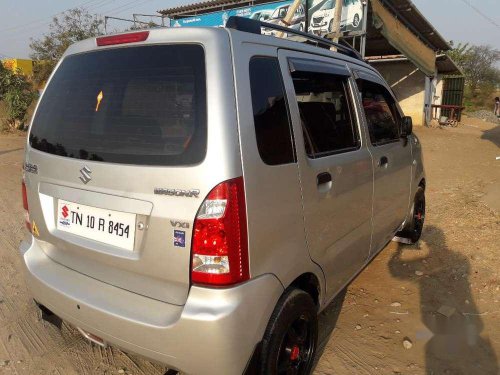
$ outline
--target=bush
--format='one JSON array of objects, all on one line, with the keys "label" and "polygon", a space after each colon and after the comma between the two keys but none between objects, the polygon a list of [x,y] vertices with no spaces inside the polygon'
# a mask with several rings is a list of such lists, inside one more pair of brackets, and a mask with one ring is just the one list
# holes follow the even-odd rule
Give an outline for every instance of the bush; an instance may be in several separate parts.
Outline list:
[{"label": "bush", "polygon": [[29,108],[34,99],[36,98],[37,94],[32,85],[25,76],[18,71],[14,73],[6,69],[0,70],[0,93],[7,108],[7,117],[5,124],[7,130],[11,130],[18,129],[23,130],[25,127],[26,116]]},{"label": "bush", "polygon": [[494,85],[490,84],[483,84],[480,88],[475,90],[473,93],[469,86],[465,88],[464,99],[464,106],[466,107],[466,111],[486,110],[490,110],[493,112],[495,97],[499,96],[499,93]]}]

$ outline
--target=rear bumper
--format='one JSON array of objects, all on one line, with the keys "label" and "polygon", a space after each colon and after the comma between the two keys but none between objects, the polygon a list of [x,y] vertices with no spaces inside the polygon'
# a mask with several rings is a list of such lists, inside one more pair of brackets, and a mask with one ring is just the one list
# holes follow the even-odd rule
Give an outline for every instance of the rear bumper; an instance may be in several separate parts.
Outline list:
[{"label": "rear bumper", "polygon": [[24,261],[27,282],[35,299],[66,321],[104,339],[109,344],[143,356],[189,374],[238,374],[243,372],[256,344],[261,340],[272,311],[284,288],[274,275],[264,275],[236,287],[224,289],[214,289],[191,287],[185,306],[171,305],[130,292],[93,279],[52,261],[34,241],[30,244],[22,243],[20,248]]}]

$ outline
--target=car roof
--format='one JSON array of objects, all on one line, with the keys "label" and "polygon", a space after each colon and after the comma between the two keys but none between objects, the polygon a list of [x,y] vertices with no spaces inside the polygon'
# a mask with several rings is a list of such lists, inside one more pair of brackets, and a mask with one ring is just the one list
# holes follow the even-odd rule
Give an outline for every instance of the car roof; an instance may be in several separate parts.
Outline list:
[{"label": "car roof", "polygon": [[234,40],[245,43],[259,44],[297,51],[309,54],[322,56],[344,61],[351,64],[356,65],[360,68],[369,70],[379,76],[380,76],[377,70],[364,61],[359,59],[354,58],[344,54],[314,45],[289,38],[280,38],[272,36],[255,34],[247,32],[244,32],[228,28],[227,30]]},{"label": "car roof", "polygon": [[[68,48],[63,57],[74,54],[92,51],[104,50],[110,48],[130,47],[144,45],[168,43],[169,33],[176,41],[180,35],[183,40],[188,40],[191,36],[194,42],[209,38],[219,39],[222,41],[227,38],[228,33],[233,42],[245,42],[259,45],[272,46],[279,48],[293,50],[315,55],[328,57],[355,65],[359,68],[368,70],[380,77],[380,75],[377,70],[362,60],[354,58],[338,52],[307,43],[294,40],[290,38],[283,38],[241,31],[229,28],[203,27],[194,27],[176,28],[167,27],[163,28],[154,28],[139,31],[150,31],[150,36],[146,42],[111,46],[105,47],[97,47],[96,42],[96,38],[91,38],[75,43]],[[131,31],[123,33],[111,34],[106,35],[114,35],[127,34]]]}]

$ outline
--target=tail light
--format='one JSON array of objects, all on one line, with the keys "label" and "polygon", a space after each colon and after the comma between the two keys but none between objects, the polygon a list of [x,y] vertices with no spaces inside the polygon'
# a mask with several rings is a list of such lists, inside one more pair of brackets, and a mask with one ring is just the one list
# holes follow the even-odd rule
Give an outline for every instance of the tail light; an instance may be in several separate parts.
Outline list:
[{"label": "tail light", "polygon": [[29,214],[28,202],[27,197],[27,191],[26,186],[24,180],[22,182],[22,193],[23,207],[25,211],[25,225],[29,232],[31,232],[31,224]]},{"label": "tail light", "polygon": [[202,204],[195,219],[192,246],[192,263],[191,278],[193,283],[206,285],[219,286],[235,284],[249,279],[249,271],[246,210],[245,202],[243,178],[242,177],[219,183],[208,195]]},{"label": "tail light", "polygon": [[149,31],[142,31],[138,32],[123,34],[113,35],[109,36],[97,37],[96,40],[97,46],[105,46],[123,44],[146,41],[149,35]]}]

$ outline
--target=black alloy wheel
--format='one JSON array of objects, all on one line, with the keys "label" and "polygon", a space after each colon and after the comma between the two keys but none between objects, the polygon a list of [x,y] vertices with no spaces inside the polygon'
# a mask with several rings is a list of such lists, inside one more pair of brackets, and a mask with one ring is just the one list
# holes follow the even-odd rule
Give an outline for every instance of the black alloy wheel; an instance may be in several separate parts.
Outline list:
[{"label": "black alloy wheel", "polygon": [[277,363],[276,373],[285,375],[306,374],[313,355],[315,343],[313,341],[311,321],[306,316],[302,315],[293,322],[286,333],[280,346],[279,355]]},{"label": "black alloy wheel", "polygon": [[409,240],[409,244],[414,244],[420,239],[423,229],[425,218],[425,208],[426,208],[424,187],[419,186],[415,195],[414,202],[411,213],[411,217],[405,228],[396,234],[397,237],[405,238]]},{"label": "black alloy wheel", "polygon": [[417,242],[421,236],[424,224],[425,218],[425,196],[422,188],[419,188],[419,191],[417,192],[414,204],[413,219],[413,233],[411,233],[411,238],[412,242]]},{"label": "black alloy wheel", "polygon": [[280,298],[271,316],[262,343],[260,374],[293,375],[307,375],[311,373],[315,358],[318,333],[318,324],[317,307],[309,294],[300,289],[288,289]]},{"label": "black alloy wheel", "polygon": [[353,25],[354,27],[358,27],[360,22],[360,18],[358,14],[357,13],[354,17],[353,21]]}]

